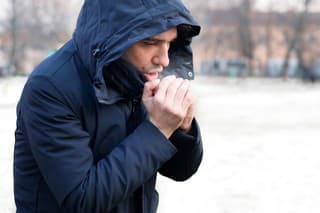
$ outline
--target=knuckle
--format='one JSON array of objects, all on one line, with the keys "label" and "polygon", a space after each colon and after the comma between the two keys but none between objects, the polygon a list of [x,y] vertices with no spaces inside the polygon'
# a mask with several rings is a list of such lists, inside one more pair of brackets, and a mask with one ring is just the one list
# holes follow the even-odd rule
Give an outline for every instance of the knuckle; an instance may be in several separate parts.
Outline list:
[{"label": "knuckle", "polygon": [[187,96],[186,99],[186,101],[190,104],[193,102],[192,98]]},{"label": "knuckle", "polygon": [[151,84],[150,82],[146,82],[144,85],[144,88],[148,88],[152,85]]},{"label": "knuckle", "polygon": [[182,110],[176,112],[176,115],[179,119],[183,119],[184,118],[184,114]]},{"label": "knuckle", "polygon": [[154,98],[154,102],[159,105],[160,104],[162,104],[162,101],[160,97],[159,96],[155,96]]},{"label": "knuckle", "polygon": [[164,78],[163,79],[161,82],[162,83],[166,83],[171,81],[175,79],[175,76],[169,75],[171,76],[167,76]]},{"label": "knuckle", "polygon": [[181,87],[180,86],[180,90],[184,92],[185,94],[188,90],[188,87],[184,85]]}]

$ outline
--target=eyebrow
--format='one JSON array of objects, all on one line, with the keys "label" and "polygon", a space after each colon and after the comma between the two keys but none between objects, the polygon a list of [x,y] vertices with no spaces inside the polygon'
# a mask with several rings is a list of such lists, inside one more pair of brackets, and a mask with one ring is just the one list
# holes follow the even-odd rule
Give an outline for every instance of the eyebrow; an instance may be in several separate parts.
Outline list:
[{"label": "eyebrow", "polygon": [[[143,39],[143,41],[160,42],[166,42],[166,40],[161,39],[153,37],[151,37],[149,38]],[[176,40],[177,38],[178,37],[174,37],[173,39],[168,42],[172,42]]]}]

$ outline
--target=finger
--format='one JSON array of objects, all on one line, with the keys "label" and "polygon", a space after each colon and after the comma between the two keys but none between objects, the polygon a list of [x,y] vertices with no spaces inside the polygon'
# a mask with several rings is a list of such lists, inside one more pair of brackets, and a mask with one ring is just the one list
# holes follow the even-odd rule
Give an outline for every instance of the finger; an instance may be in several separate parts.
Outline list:
[{"label": "finger", "polygon": [[194,102],[194,98],[190,89],[189,88],[183,100],[182,105],[183,109],[187,110],[191,107],[193,107]]},{"label": "finger", "polygon": [[171,83],[168,87],[166,94],[166,97],[165,101],[170,104],[170,105],[175,103],[175,99],[174,101],[177,92],[181,85],[184,81],[182,78],[178,78],[173,81],[171,81]]},{"label": "finger", "polygon": [[186,132],[189,132],[191,128],[192,124],[193,116],[194,118],[193,114],[194,113],[190,114],[188,109],[188,113],[185,118],[183,122],[180,127],[180,128]]},{"label": "finger", "polygon": [[168,76],[164,78],[163,78],[160,83],[157,91],[155,95],[158,100],[164,100],[165,98],[168,87],[172,81],[176,79],[176,77],[174,76]]},{"label": "finger", "polygon": [[145,98],[151,97],[153,96],[153,92],[158,86],[160,82],[160,79],[154,79],[156,80],[146,82],[144,85],[144,89],[142,98],[144,99]]},{"label": "finger", "polygon": [[174,104],[178,105],[183,107],[183,102],[187,93],[189,89],[189,82],[188,80],[184,80],[182,84],[180,86],[177,91],[174,99],[175,103]]}]

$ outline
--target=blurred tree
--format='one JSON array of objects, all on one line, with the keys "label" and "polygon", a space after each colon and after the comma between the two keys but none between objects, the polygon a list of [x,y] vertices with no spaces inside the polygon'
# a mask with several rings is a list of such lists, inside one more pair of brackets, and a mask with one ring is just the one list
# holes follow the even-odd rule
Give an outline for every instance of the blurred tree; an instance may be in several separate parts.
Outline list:
[{"label": "blurred tree", "polygon": [[304,45],[301,42],[303,41],[302,37],[306,26],[307,24],[307,16],[309,12],[309,7],[312,0],[302,0],[303,5],[303,9],[298,16],[293,22],[292,29],[292,33],[291,39],[289,33],[286,33],[286,38],[288,45],[287,44],[287,49],[284,61],[281,72],[283,78],[285,81],[288,77],[288,69],[290,56],[295,49],[298,57],[299,64],[304,64],[302,55]]},{"label": "blurred tree", "polygon": [[71,35],[70,26],[71,19],[69,16],[70,8],[70,4],[62,0],[52,0],[48,1],[38,0],[8,0],[9,4],[5,19],[8,21],[2,22],[4,31],[9,34],[9,40],[7,50],[9,68],[12,74],[24,73],[28,50],[41,50],[45,52],[46,50],[56,48],[57,44],[66,40]]},{"label": "blurred tree", "polygon": [[238,10],[237,15],[238,26],[237,27],[239,43],[239,49],[241,56],[242,56],[248,60],[249,66],[249,75],[252,75],[254,54],[254,46],[251,27],[252,28],[253,6],[253,0],[241,0],[237,10]]},{"label": "blurred tree", "polygon": [[19,36],[17,36],[21,33],[18,31],[22,31],[19,20],[22,19],[22,13],[25,6],[20,0],[10,0],[10,5],[11,13],[9,19],[9,24],[5,27],[9,33],[9,37],[11,38],[11,43],[9,49],[9,56],[8,61],[9,69],[18,72],[21,70],[21,60],[18,59],[24,58],[23,57],[23,51],[19,51],[24,45],[22,40],[19,40]]},{"label": "blurred tree", "polygon": [[240,57],[242,57],[247,60],[248,64],[249,71],[248,75],[253,75],[254,45],[252,31],[253,6],[256,0],[228,0],[229,7],[230,13],[234,19],[234,23],[236,24],[235,29],[235,34],[237,37],[238,43],[237,41],[237,46]]},{"label": "blurred tree", "polygon": [[266,29],[266,61],[267,61],[271,58],[272,58],[273,53],[272,52],[272,31],[273,31],[272,27],[272,23],[273,5],[271,1],[270,0],[267,12]]}]

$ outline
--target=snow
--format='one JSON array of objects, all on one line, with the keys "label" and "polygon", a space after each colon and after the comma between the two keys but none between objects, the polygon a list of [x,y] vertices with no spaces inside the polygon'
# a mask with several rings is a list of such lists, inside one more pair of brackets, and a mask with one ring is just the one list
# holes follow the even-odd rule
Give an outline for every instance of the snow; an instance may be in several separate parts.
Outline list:
[{"label": "snow", "polygon": [[13,151],[14,141],[15,119],[16,118],[15,111],[15,107],[21,92],[24,83],[26,79],[22,77],[12,78],[0,79],[0,139],[1,143],[0,154],[0,174],[1,178],[0,185],[0,208],[1,212],[5,213],[10,212],[15,212],[14,202],[13,195]]},{"label": "snow", "polygon": [[[183,182],[175,182],[159,175],[157,187],[160,195],[159,213],[175,212],[244,213],[299,213],[303,212],[316,213],[320,212],[320,146],[318,139],[320,135],[320,85],[303,84],[299,81],[291,80],[284,82],[278,79],[244,79],[212,78],[201,76],[193,83],[193,88],[197,98],[197,118],[201,126],[204,145],[204,154],[203,161],[198,171],[190,180]],[[6,213],[15,211],[13,195],[13,187],[12,172],[15,120],[15,107],[26,78],[22,77],[0,79],[0,136],[1,140],[0,159],[0,174],[2,178],[0,185],[0,211]]]}]

